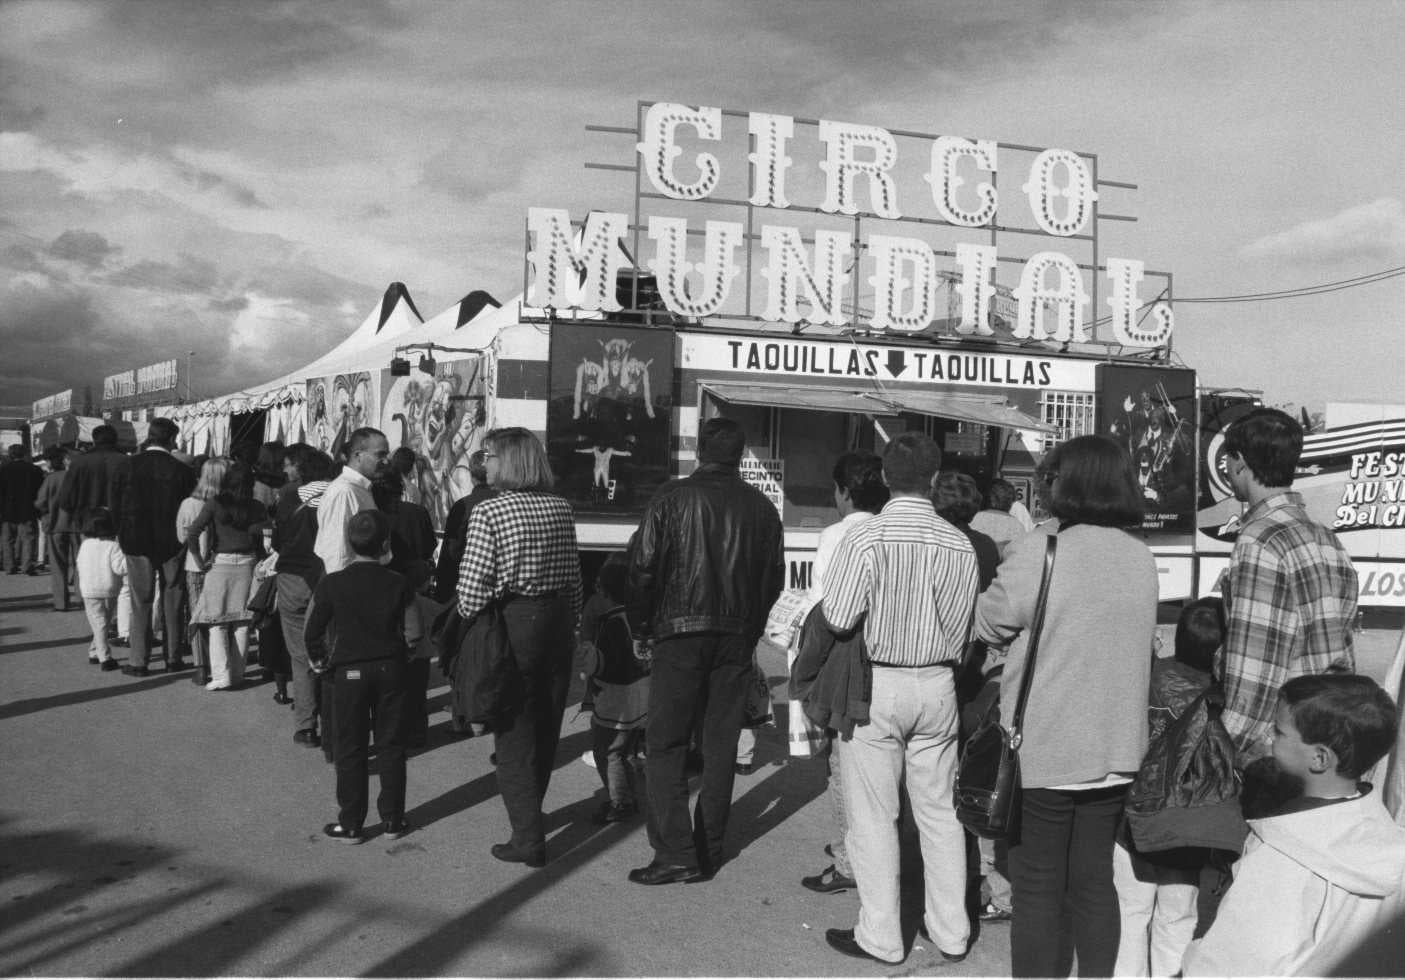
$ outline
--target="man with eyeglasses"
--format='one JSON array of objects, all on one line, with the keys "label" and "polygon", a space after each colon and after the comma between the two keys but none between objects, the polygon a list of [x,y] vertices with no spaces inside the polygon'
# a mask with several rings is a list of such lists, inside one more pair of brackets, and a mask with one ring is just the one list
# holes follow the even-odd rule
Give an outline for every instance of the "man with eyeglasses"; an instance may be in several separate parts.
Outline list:
[{"label": "man with eyeglasses", "polygon": [[387,470],[390,453],[387,437],[377,429],[367,427],[354,430],[347,441],[347,460],[339,476],[331,482],[321,499],[318,508],[318,528],[314,551],[323,562],[324,575],[343,570],[355,557],[348,543],[346,531],[351,518],[358,513],[376,509],[371,487],[373,480]]}]

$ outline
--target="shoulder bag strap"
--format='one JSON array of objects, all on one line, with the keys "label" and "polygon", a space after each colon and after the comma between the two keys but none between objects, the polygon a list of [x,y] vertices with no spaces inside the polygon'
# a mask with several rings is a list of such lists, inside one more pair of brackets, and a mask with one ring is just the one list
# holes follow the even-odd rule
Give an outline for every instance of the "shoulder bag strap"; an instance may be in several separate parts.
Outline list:
[{"label": "shoulder bag strap", "polygon": [[1022,722],[1034,672],[1037,650],[1043,627],[1057,546],[1057,535],[1050,534],[1047,539],[1042,576],[1023,669],[1019,691],[1009,726],[1009,744],[1011,749],[1018,749],[1022,741]]}]

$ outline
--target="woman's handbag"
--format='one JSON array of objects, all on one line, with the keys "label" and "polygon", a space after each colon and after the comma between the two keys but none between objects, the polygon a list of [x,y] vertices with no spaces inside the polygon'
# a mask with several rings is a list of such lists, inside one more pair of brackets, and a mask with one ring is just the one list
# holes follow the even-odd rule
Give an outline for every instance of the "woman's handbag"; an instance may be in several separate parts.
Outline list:
[{"label": "woman's handbag", "polygon": [[1012,839],[1017,837],[1021,798],[1021,781],[1019,751],[1022,740],[1022,721],[1034,672],[1037,650],[1044,621],[1057,544],[1056,535],[1048,535],[1043,571],[1018,694],[1008,728],[1000,723],[998,702],[993,704],[963,747],[955,781],[954,802],[958,821],[975,836],[990,839]]}]

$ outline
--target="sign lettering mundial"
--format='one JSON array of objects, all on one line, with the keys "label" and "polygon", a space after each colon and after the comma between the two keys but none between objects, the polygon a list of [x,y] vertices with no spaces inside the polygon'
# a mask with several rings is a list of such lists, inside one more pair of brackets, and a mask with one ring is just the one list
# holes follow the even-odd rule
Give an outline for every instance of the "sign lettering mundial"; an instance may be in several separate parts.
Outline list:
[{"label": "sign lettering mundial", "polygon": [[104,380],[103,399],[108,400],[174,389],[177,385],[178,362],[174,358],[159,363],[109,376]]},{"label": "sign lettering mundial", "polygon": [[[859,263],[853,230],[815,228],[808,244],[797,226],[762,223],[758,232],[739,221],[707,219],[700,234],[682,217],[648,215],[646,230],[655,250],[645,266],[656,275],[659,294],[666,308],[683,317],[704,317],[721,313],[736,289],[738,251],[759,239],[761,275],[767,282],[759,315],[765,321],[849,326],[858,305],[870,330],[906,333],[922,330],[940,315],[938,253],[922,238],[869,231],[862,239]],[[885,230],[904,220],[898,178],[898,142],[893,132],[871,125],[817,120],[821,175],[792,173],[796,118],[766,113],[745,112],[751,151],[746,157],[748,199],[724,200],[718,192],[725,168],[707,144],[723,140],[721,108],[656,102],[643,110],[636,162],[655,199],[882,219]],[[1097,241],[1087,230],[1095,216],[1099,185],[1085,157],[1067,149],[1016,147],[1034,153],[1032,163],[1011,175],[1000,167],[1000,146],[993,140],[901,133],[926,144],[921,206],[937,215],[911,221],[993,233],[1002,227],[1002,194],[1022,194],[1037,228],[1016,230],[1035,237]],[[616,294],[616,273],[630,260],[617,245],[632,229],[624,213],[590,212],[578,238],[567,210],[537,207],[528,208],[529,262],[535,274],[527,297],[530,307],[611,312],[622,308]],[[1015,298],[1014,339],[1085,343],[1090,339],[1085,310],[1090,301],[1078,264],[1063,251],[1040,248],[1023,261]],[[1167,302],[1144,303],[1138,292],[1147,270],[1140,259],[1109,257],[1097,268],[1106,272],[1111,339],[1124,346],[1153,347],[1167,344],[1175,324]],[[962,241],[953,250],[961,309],[955,332],[969,336],[992,336],[989,311],[996,295],[997,245]],[[791,176],[799,183],[820,184],[818,200],[791,202],[787,187]],[[702,234],[701,262],[689,260],[688,238]],[[682,164],[684,141],[705,147]]]}]

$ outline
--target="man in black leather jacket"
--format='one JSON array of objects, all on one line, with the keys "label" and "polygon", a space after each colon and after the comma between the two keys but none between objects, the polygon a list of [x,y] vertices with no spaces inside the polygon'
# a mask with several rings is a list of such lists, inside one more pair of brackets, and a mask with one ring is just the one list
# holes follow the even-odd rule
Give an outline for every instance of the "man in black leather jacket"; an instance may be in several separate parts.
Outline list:
[{"label": "man in black leather jacket", "polygon": [[[647,746],[648,832],[655,860],[628,875],[635,883],[657,885],[710,877],[720,865],[733,788],[735,751],[752,674],[753,650],[784,581],[783,529],[776,508],[764,494],[741,479],[738,469],[746,440],[737,422],[716,417],[700,426],[697,455],[700,464],[691,476],[663,486],[649,504],[631,550],[629,619],[638,647],[653,646]],[[694,827],[687,812],[688,789],[685,769],[689,738],[700,712],[704,768]]]}]

